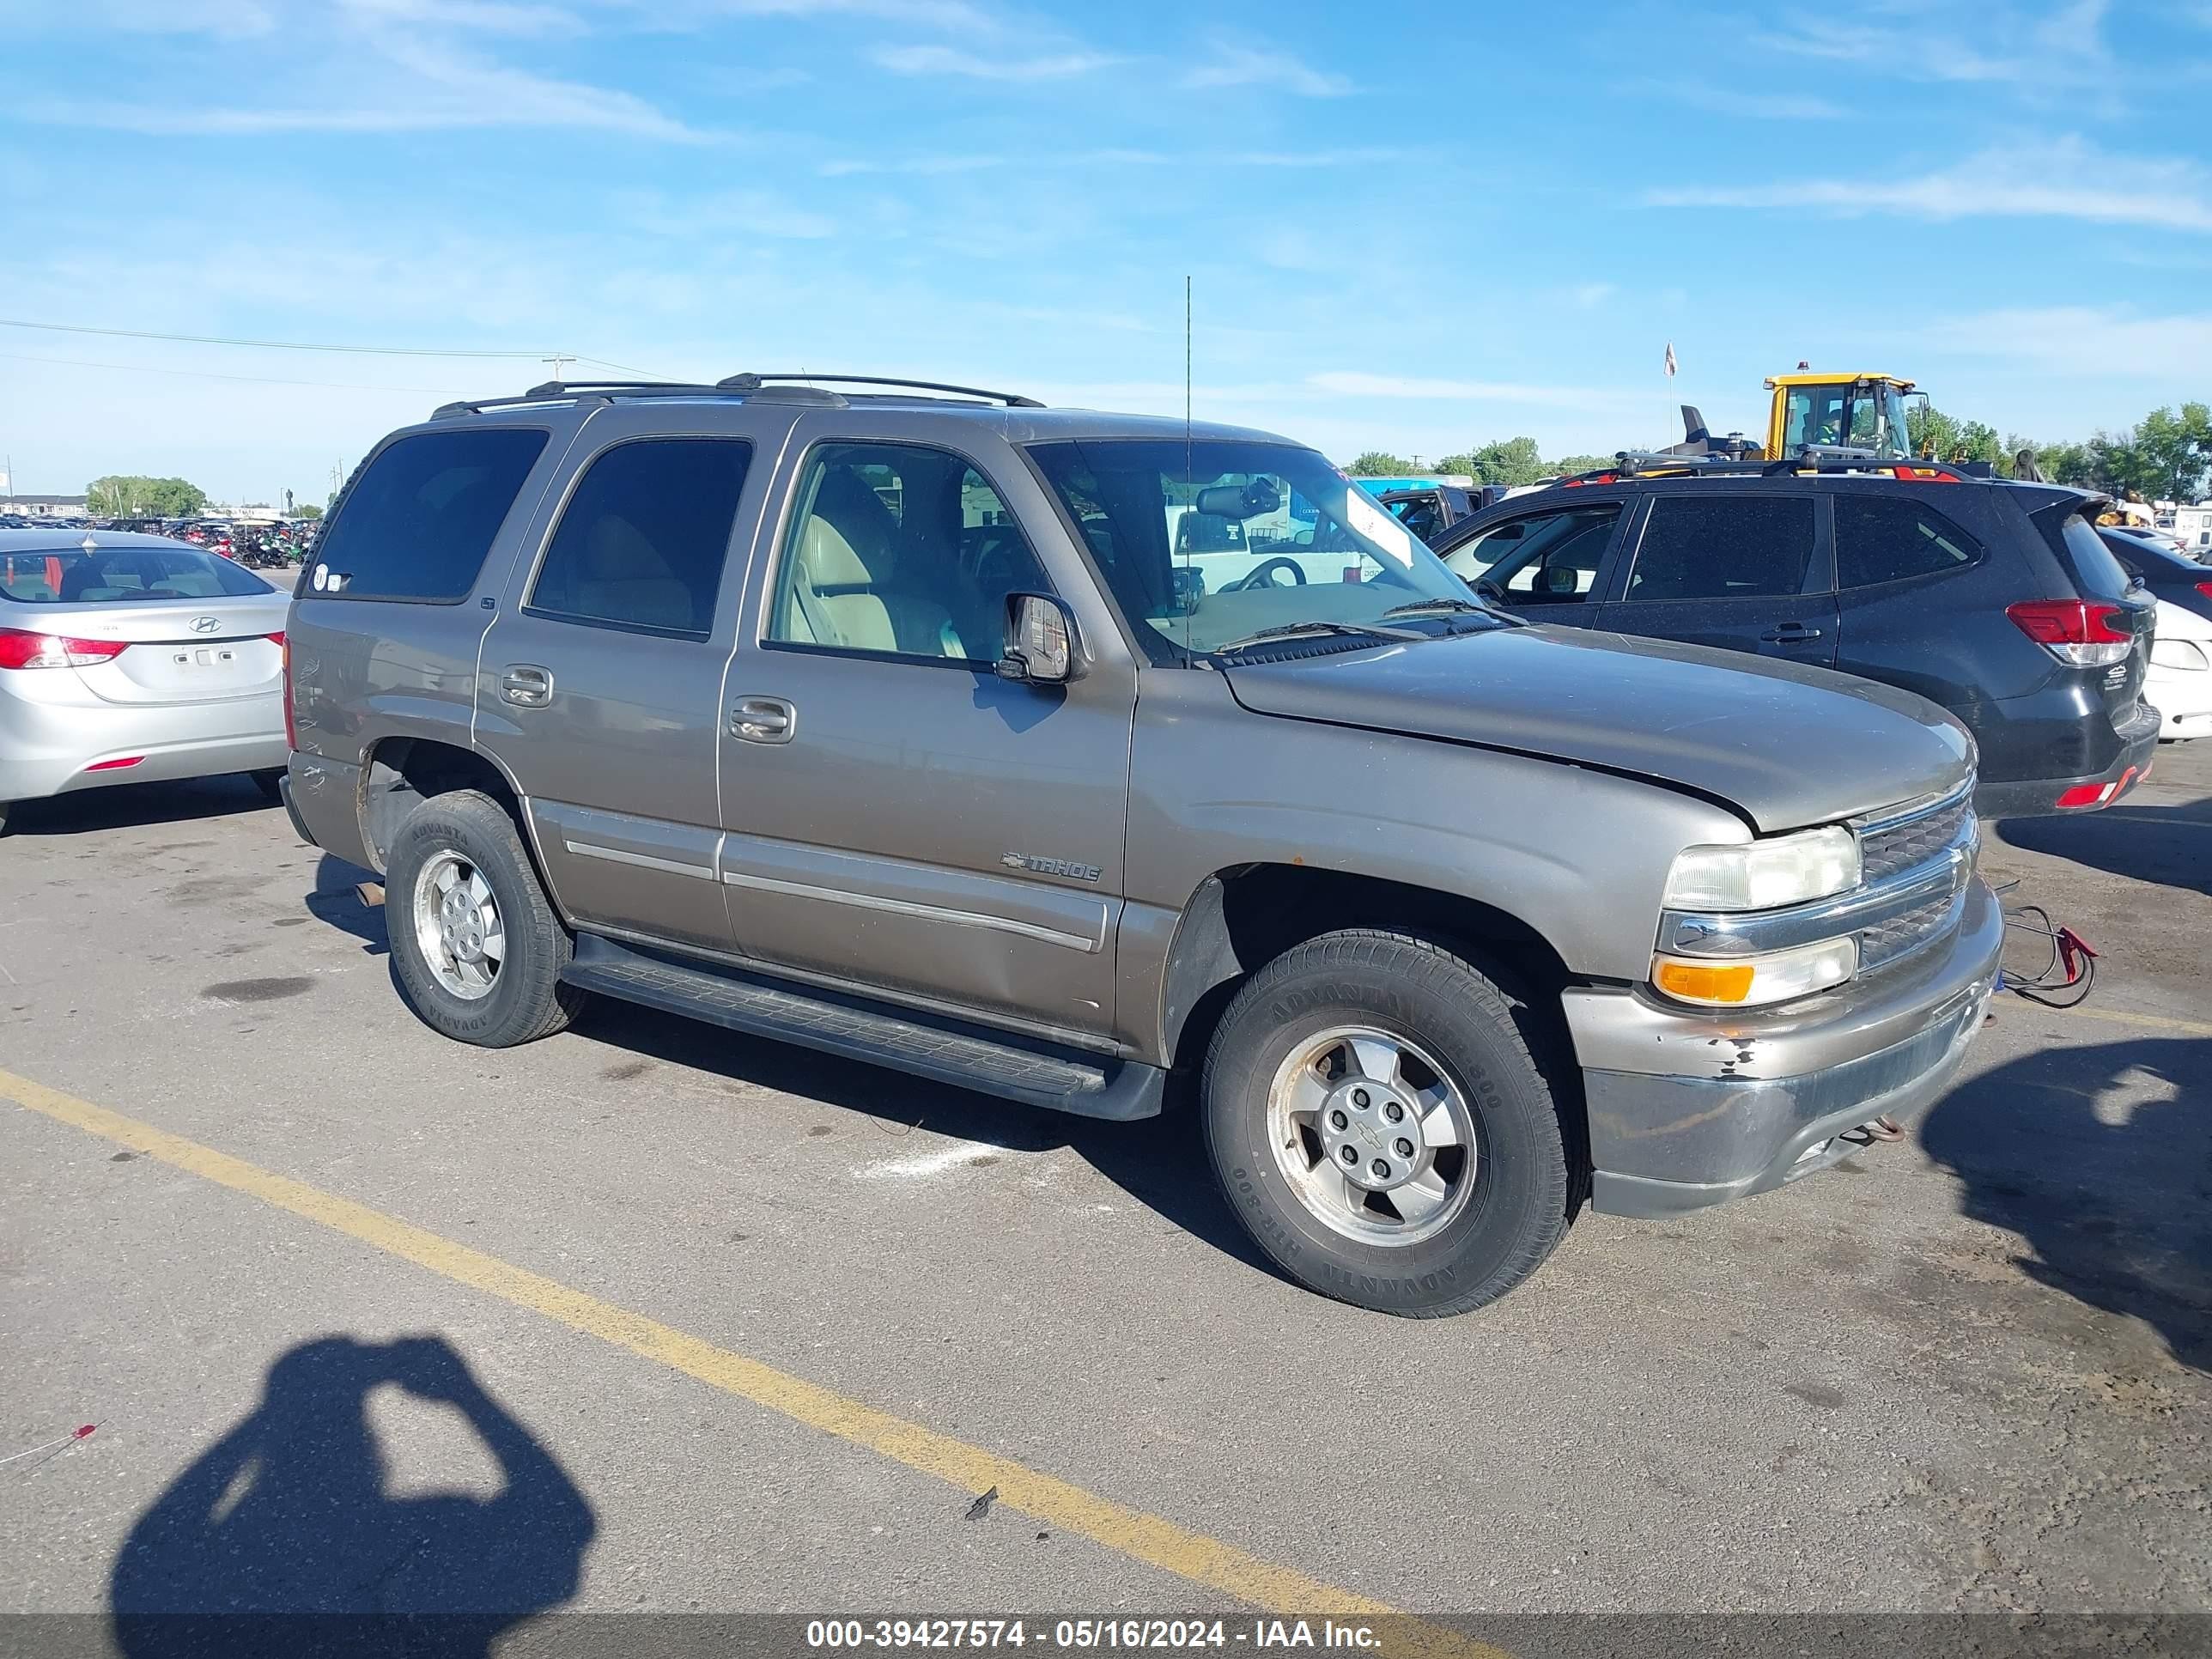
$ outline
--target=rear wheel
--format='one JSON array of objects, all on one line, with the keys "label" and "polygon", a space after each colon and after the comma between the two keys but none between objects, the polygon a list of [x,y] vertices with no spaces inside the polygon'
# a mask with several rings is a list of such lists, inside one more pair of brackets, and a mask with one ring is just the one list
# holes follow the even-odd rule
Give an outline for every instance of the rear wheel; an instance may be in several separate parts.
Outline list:
[{"label": "rear wheel", "polygon": [[586,994],[560,981],[573,944],[552,912],[511,818],[499,805],[477,791],[459,791],[434,797],[416,808],[400,826],[387,860],[386,912],[392,958],[410,1001],[422,1021],[444,1035],[483,1047],[508,1047],[535,1040],[564,1028]]},{"label": "rear wheel", "polygon": [[1552,1091],[1522,1030],[1527,1007],[1461,957],[1413,935],[1361,931],[1329,934],[1296,947],[1258,971],[1230,1005],[1208,1052],[1203,1091],[1206,1138],[1218,1176],[1243,1224],[1284,1271],[1306,1286],[1375,1310],[1433,1317],[1472,1310],[1502,1297],[1535,1271],[1564,1235],[1572,1202],[1568,1155]]}]

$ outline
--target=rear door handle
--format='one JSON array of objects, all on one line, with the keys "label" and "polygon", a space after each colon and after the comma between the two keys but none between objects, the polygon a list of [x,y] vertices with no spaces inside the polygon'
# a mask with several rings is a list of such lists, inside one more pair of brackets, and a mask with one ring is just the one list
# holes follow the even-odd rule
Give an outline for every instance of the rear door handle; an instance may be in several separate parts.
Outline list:
[{"label": "rear door handle", "polygon": [[797,715],[794,705],[781,697],[754,695],[739,699],[731,713],[729,728],[732,735],[741,740],[765,744],[789,743],[796,731]]},{"label": "rear door handle", "polygon": [[1763,641],[1790,644],[1804,643],[1819,640],[1822,635],[1821,629],[1808,628],[1800,623],[1787,623],[1760,635]]},{"label": "rear door handle", "polygon": [[508,665],[504,672],[501,684],[502,698],[512,705],[526,708],[544,708],[550,704],[553,690],[553,676],[547,669],[535,665],[519,664]]}]

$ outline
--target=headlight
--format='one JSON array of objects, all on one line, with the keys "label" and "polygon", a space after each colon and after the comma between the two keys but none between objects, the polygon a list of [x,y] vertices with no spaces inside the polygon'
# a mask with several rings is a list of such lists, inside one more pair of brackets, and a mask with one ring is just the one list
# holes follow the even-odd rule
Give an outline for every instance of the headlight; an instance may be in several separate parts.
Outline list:
[{"label": "headlight", "polygon": [[1847,828],[1833,827],[1738,844],[1692,847],[1681,851],[1672,866],[1663,896],[1666,908],[1677,910],[1729,912],[1760,910],[1791,905],[1850,890],[1860,884],[1862,866],[1858,837]]},{"label": "headlight", "polygon": [[1658,955],[1653,960],[1652,983],[1660,992],[1678,1001],[1711,1007],[1743,1007],[1778,1003],[1832,988],[1850,980],[1858,969],[1856,939],[1848,936],[1786,950],[1736,958],[1704,958]]}]

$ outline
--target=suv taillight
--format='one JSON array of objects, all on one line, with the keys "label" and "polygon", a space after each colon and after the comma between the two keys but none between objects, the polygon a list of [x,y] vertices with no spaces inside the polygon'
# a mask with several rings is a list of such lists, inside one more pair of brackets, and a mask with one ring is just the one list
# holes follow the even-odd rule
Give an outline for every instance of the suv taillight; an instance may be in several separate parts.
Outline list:
[{"label": "suv taillight", "polygon": [[127,648],[128,641],[87,640],[17,629],[0,629],[0,669],[28,669],[89,665],[113,659]]},{"label": "suv taillight", "polygon": [[2008,607],[2007,615],[2027,636],[2042,645],[2061,661],[2075,666],[2105,666],[2125,661],[2136,641],[2131,629],[2113,626],[2113,619],[2127,615],[2123,606],[2075,599],[2021,602]]},{"label": "suv taillight", "polygon": [[282,702],[288,750],[297,750],[294,690],[290,675],[289,640],[283,632],[269,635],[270,639],[279,646],[282,683]]},{"label": "suv taillight", "polygon": [[2212,599],[2212,581],[2196,583],[2196,589],[2202,595],[2208,599]]}]

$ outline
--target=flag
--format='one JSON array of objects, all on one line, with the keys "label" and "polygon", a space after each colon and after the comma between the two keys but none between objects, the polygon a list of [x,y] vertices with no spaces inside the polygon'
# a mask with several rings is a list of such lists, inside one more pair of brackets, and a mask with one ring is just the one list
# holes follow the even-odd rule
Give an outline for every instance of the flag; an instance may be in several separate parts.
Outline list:
[{"label": "flag", "polygon": [[1664,361],[1664,373],[1669,379],[1676,376],[1678,365],[1675,352],[1670,341],[1666,347]]}]

